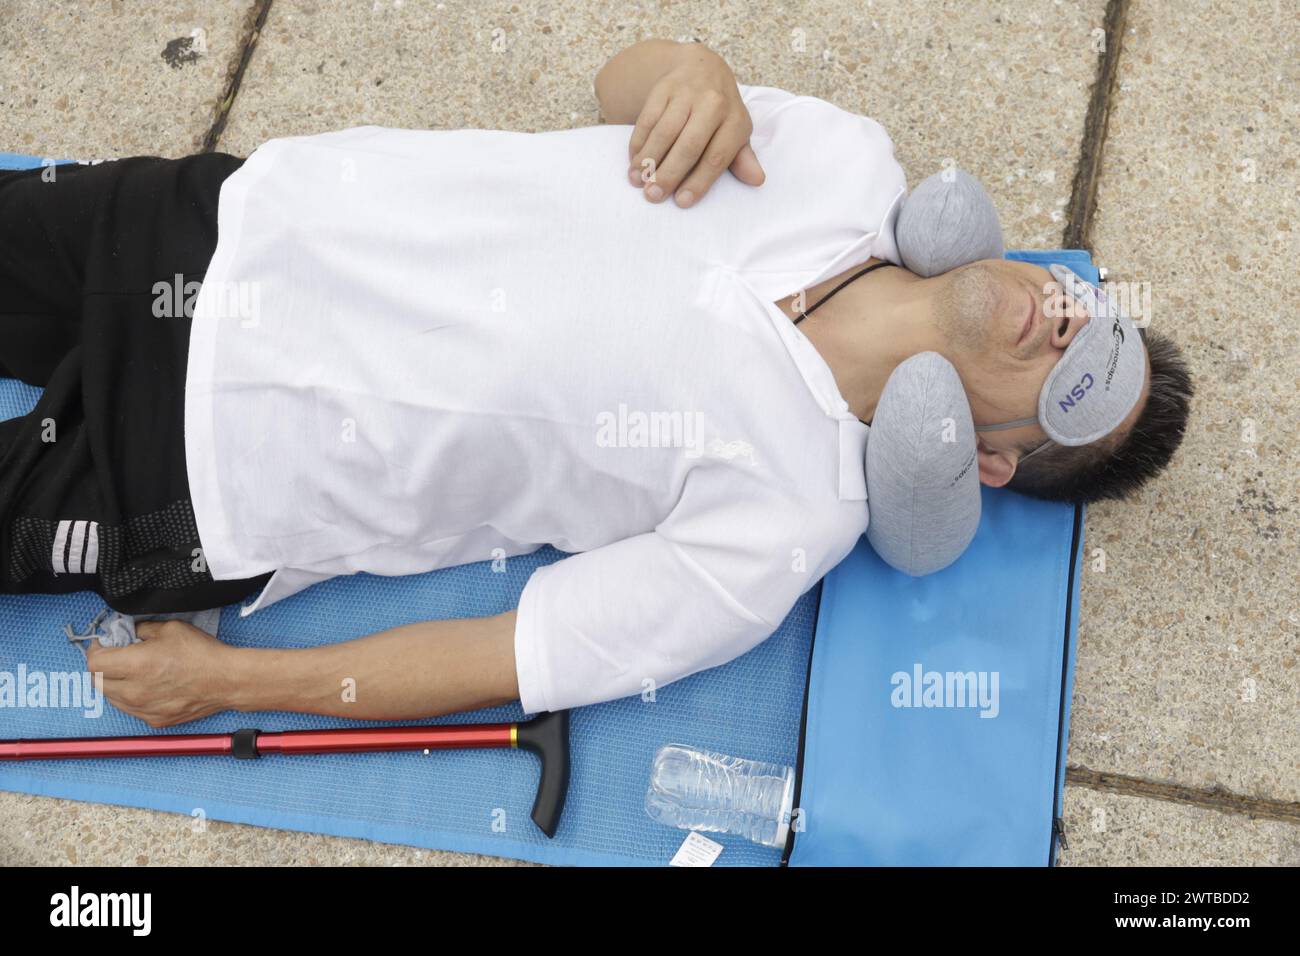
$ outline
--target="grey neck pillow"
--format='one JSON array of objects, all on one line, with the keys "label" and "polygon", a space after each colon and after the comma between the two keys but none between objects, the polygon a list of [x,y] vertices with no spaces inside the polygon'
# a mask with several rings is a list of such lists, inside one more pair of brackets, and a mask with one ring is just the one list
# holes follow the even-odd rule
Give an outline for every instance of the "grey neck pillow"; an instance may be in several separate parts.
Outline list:
[{"label": "grey neck pillow", "polygon": [[879,556],[896,569],[914,576],[927,575],[948,566],[964,552],[978,529],[981,507],[976,440],[970,408],[957,370],[937,352],[922,352],[900,363],[885,384],[870,426],[865,459],[869,511],[867,537]]},{"label": "grey neck pillow", "polygon": [[1005,252],[1001,227],[992,201],[978,180],[958,168],[953,168],[927,177],[905,200],[895,224],[895,240],[903,263],[909,271],[924,277],[932,277],[977,260],[1002,258]]},{"label": "grey neck pillow", "polygon": [[[964,552],[978,529],[981,507],[976,437],[968,401],[957,370],[938,353],[927,352],[912,356],[897,367],[883,389],[870,427],[865,462],[869,508],[867,538],[880,557],[896,569],[916,577],[948,567]],[[927,178],[906,199],[895,224],[895,240],[904,266],[920,276],[931,277],[977,260],[1004,257],[1003,235],[993,203],[978,181],[960,169],[950,169]]]}]

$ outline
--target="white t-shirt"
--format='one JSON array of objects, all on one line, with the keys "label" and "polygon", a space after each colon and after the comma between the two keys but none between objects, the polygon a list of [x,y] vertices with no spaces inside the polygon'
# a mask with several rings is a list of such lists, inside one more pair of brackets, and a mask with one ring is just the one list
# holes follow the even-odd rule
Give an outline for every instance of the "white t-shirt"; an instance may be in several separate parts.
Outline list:
[{"label": "white t-shirt", "polygon": [[219,197],[219,243],[194,310],[184,414],[188,473],[199,534],[212,576],[228,580],[276,572],[247,614],[323,579],[359,572],[399,575],[527,553],[547,543],[574,555],[533,572],[520,597],[514,645],[523,710],[556,710],[636,694],[735,658],[772,634],[800,596],[848,553],[868,523],[863,460],[867,429],[849,411],[824,360],[774,302],[874,256],[898,262],[892,226],[906,183],[883,127],[825,101],[772,88],[741,86],[766,182],[756,189],[725,173],[693,209],[649,202],[625,180],[630,126],[612,125],[534,134],[482,130],[414,131],[367,127],[268,142],[225,182]]}]

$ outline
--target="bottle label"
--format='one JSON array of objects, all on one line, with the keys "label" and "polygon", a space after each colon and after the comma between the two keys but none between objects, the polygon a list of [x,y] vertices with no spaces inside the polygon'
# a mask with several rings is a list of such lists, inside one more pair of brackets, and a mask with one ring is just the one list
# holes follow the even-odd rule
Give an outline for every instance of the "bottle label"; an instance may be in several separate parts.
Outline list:
[{"label": "bottle label", "polygon": [[793,795],[795,779],[795,775],[792,769],[787,768],[787,773],[776,837],[772,845],[783,850],[789,837],[789,833],[793,822]]},{"label": "bottle label", "polygon": [[699,832],[691,831],[670,862],[671,866],[696,867],[710,867],[724,849],[722,845],[703,836]]}]

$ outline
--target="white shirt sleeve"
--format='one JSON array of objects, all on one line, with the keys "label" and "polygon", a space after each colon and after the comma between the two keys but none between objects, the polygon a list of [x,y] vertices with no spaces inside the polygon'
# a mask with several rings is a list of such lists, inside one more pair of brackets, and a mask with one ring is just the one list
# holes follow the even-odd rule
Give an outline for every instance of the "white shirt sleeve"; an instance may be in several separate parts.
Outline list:
[{"label": "white shirt sleeve", "polygon": [[801,98],[797,95],[776,87],[750,85],[737,83],[742,100],[748,109],[755,132],[759,132],[773,117],[776,111]]},{"label": "white shirt sleeve", "polygon": [[846,509],[865,508],[865,502],[841,503],[817,515],[814,509],[783,503],[728,482],[725,492],[733,501],[676,510],[658,529],[579,554],[535,570],[522,593],[517,612],[515,652],[521,704],[526,713],[561,710],[641,693],[737,658],[774,633],[801,595],[849,552],[863,527]]}]

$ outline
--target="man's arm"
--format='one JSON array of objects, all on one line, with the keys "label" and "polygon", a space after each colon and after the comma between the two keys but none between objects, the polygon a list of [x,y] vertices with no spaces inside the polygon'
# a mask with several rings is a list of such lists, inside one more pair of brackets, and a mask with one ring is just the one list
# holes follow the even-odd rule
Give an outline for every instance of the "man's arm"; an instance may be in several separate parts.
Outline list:
[{"label": "man's arm", "polygon": [[612,124],[634,124],[654,85],[670,71],[691,59],[701,63],[720,56],[701,44],[685,44],[665,39],[647,39],[631,45],[608,60],[594,77],[594,91],[606,122]]},{"label": "man's arm", "polygon": [[181,621],[141,622],[136,629],[143,643],[106,649],[93,640],[87,654],[88,670],[102,673],[102,691],[113,705],[156,726],[169,726],[227,710],[285,710],[365,719],[392,720],[428,717],[511,702],[518,698],[514,646],[515,610],[494,616],[413,623],[342,643],[298,649],[234,648]]},{"label": "man's arm", "polygon": [[241,711],[284,710],[358,718],[391,720],[428,717],[508,703],[518,698],[514,650],[515,610],[491,617],[427,621],[404,625],[347,642],[302,649],[236,648],[231,675],[230,706]]}]

